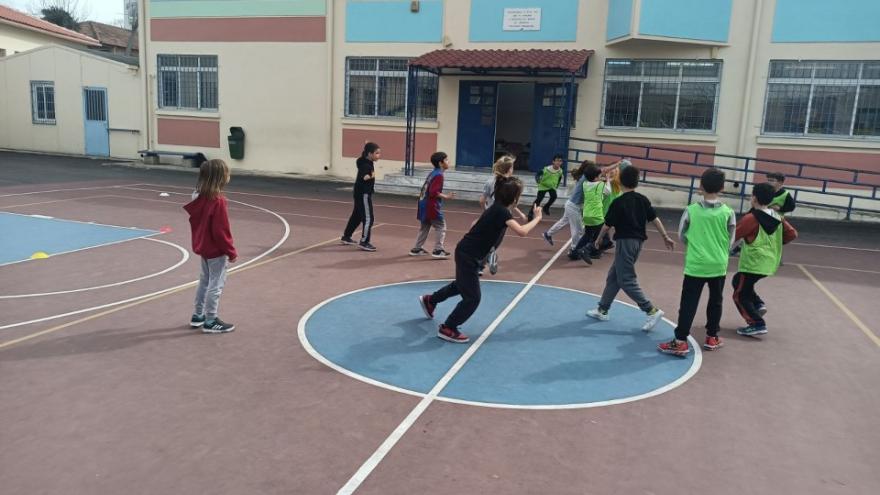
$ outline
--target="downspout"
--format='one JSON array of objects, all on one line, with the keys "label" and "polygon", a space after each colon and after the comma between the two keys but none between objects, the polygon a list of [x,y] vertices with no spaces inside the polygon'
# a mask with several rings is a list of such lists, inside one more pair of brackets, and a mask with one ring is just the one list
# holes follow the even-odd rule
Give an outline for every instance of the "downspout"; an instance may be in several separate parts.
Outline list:
[{"label": "downspout", "polygon": [[143,83],[142,106],[144,113],[144,143],[145,149],[152,149],[151,118],[150,78],[149,77],[149,47],[147,43],[147,31],[149,28],[149,21],[147,17],[147,1],[138,1],[138,18],[139,57],[141,68],[141,75]]},{"label": "downspout", "polygon": [[326,3],[327,7],[326,18],[327,31],[326,35],[327,51],[328,55],[327,70],[328,91],[327,100],[328,132],[328,147],[327,164],[325,167],[325,171],[332,169],[334,154],[334,134],[335,120],[333,112],[335,91],[334,78],[335,48],[334,30],[335,18],[334,14],[335,10],[334,5],[336,0],[328,0]]},{"label": "downspout", "polygon": [[[740,156],[744,156],[744,151],[750,115],[753,83],[756,61],[756,54],[758,46],[758,40],[760,32],[763,9],[763,0],[756,0],[756,4],[753,16],[753,21],[752,31],[749,49],[748,64],[746,75],[744,99],[737,145],[736,154]],[[743,180],[747,181],[748,177],[744,175]]]}]

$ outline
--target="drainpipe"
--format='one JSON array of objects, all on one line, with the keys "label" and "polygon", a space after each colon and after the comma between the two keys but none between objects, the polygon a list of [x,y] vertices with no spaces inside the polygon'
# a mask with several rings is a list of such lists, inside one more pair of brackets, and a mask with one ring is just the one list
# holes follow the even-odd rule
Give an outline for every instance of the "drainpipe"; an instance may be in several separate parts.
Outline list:
[{"label": "drainpipe", "polygon": [[[753,83],[756,61],[756,55],[759,39],[763,9],[764,0],[756,0],[756,5],[753,14],[753,24],[749,49],[748,64],[746,75],[744,99],[737,145],[736,154],[742,156],[744,155],[745,143],[747,135],[751,106]],[[747,176],[742,179],[747,180]]]},{"label": "drainpipe", "polygon": [[333,111],[333,107],[335,92],[334,78],[335,48],[334,30],[335,18],[335,0],[330,0],[326,2],[327,10],[325,14],[327,27],[326,38],[328,56],[327,69],[328,90],[327,101],[328,131],[328,161],[325,167],[325,171],[332,169],[334,154],[334,137],[335,117]]},{"label": "drainpipe", "polygon": [[138,1],[138,21],[139,55],[141,74],[143,83],[142,106],[144,113],[144,140],[145,149],[152,149],[151,136],[151,109],[149,66],[149,51],[147,31],[149,28],[149,21],[147,17],[147,2],[143,1]]}]

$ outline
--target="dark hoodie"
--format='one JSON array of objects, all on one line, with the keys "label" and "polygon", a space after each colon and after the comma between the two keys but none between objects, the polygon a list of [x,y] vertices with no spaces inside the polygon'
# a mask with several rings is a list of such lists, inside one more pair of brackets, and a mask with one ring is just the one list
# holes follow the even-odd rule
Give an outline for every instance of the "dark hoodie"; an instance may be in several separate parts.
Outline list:
[{"label": "dark hoodie", "polygon": [[796,230],[785,220],[779,217],[777,213],[771,210],[761,210],[753,208],[737,222],[735,237],[736,240],[744,239],[749,244],[753,242],[759,233],[758,229],[762,229],[769,235],[773,235],[781,225],[783,229],[783,244],[786,244],[797,238],[798,234]]},{"label": "dark hoodie", "polygon": [[227,199],[222,196],[212,199],[206,199],[200,196],[183,207],[189,214],[192,234],[192,247],[194,252],[204,258],[211,259],[226,255],[231,260],[237,259],[237,253],[233,241],[227,210]]}]

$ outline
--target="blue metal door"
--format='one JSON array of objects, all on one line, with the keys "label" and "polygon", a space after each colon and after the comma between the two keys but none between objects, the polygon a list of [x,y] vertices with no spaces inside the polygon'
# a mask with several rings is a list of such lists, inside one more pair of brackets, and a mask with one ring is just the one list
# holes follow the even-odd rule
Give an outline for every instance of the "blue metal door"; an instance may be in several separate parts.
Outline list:
[{"label": "blue metal door", "polygon": [[550,163],[554,154],[559,153],[565,154],[567,143],[562,143],[562,137],[566,124],[565,118],[567,106],[566,87],[561,84],[536,84],[535,93],[535,100],[529,168],[533,171],[539,170]]},{"label": "blue metal door", "polygon": [[491,167],[494,161],[495,135],[497,96],[497,82],[467,81],[460,81],[460,88],[457,149],[456,165],[479,167]]},{"label": "blue metal door", "polygon": [[108,111],[107,92],[105,88],[84,88],[83,96],[84,100],[84,120],[85,142],[85,151],[86,155],[95,156],[110,156]]}]

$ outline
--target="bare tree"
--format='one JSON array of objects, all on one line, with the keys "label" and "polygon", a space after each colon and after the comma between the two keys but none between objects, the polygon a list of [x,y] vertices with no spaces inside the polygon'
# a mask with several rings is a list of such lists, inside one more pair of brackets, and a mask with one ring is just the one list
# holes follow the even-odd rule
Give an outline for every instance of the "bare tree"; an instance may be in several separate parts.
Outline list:
[{"label": "bare tree", "polygon": [[90,13],[90,8],[86,0],[32,0],[28,9],[31,14],[69,29],[76,30],[78,24],[86,20]]},{"label": "bare tree", "polygon": [[131,29],[126,49],[126,56],[131,56],[132,48],[138,32],[139,24],[139,15],[138,2],[126,3],[127,13],[131,20]]}]

